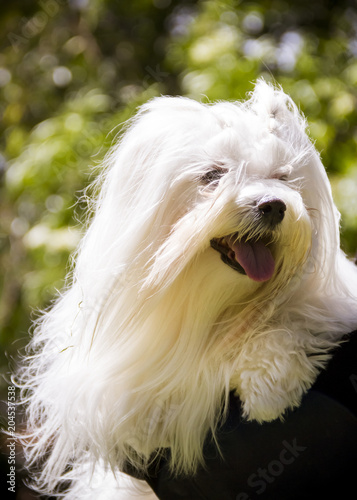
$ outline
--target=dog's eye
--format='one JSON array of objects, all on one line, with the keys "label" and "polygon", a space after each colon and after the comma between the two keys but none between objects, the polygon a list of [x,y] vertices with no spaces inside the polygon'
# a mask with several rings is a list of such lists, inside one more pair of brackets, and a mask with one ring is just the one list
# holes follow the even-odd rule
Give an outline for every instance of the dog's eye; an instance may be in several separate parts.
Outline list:
[{"label": "dog's eye", "polygon": [[200,179],[201,182],[208,185],[208,184],[217,183],[220,179],[227,171],[228,170],[222,167],[216,166],[204,174],[203,174]]},{"label": "dog's eye", "polygon": [[280,175],[278,178],[280,181],[287,182],[289,178],[288,179],[288,175]]},{"label": "dog's eye", "polygon": [[292,171],[293,169],[291,165],[284,165],[286,166],[276,169],[276,170],[273,175],[273,178],[279,180],[283,182],[287,182],[290,180]]},{"label": "dog's eye", "polygon": [[283,174],[277,173],[277,174],[272,176],[272,178],[283,182],[287,182],[289,179],[289,175],[287,174]]}]

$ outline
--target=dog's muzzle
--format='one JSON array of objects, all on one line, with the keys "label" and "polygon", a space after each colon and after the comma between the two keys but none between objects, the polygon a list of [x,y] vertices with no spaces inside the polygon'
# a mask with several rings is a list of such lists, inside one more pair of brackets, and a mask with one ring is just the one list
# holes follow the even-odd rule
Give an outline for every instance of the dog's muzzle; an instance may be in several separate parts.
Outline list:
[{"label": "dog's muzzle", "polygon": [[[249,233],[241,235],[237,232],[220,238],[213,238],[210,242],[211,247],[220,253],[222,261],[233,269],[242,274],[246,275],[253,280],[259,282],[263,282],[268,280],[273,276],[275,269],[275,261],[271,251],[271,239],[263,236],[258,237],[250,237]],[[286,206],[282,200],[275,198],[267,199],[263,198],[256,207],[257,223],[262,229],[262,234],[271,232],[281,223],[285,216]]]}]

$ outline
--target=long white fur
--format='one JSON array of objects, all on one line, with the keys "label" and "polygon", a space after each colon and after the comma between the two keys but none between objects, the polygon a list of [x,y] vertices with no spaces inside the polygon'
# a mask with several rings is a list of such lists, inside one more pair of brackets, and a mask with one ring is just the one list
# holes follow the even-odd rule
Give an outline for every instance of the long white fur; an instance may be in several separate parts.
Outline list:
[{"label": "long white fur", "polygon": [[[28,405],[28,431],[25,441],[28,464],[44,461],[36,480],[38,489],[52,493],[65,478],[74,480],[65,499],[100,498],[97,490],[106,487],[105,499],[115,498],[121,487],[120,472],[126,462],[144,472],[157,449],[170,446],[172,471],[192,473],[203,460],[202,445],[209,431],[214,434],[232,388],[241,398],[245,418],[266,421],[282,417],[288,408],[295,408],[329,358],[331,348],[357,326],[357,272],[339,248],[339,215],[333,203],[328,179],[317,152],[305,132],[306,122],[293,102],[282,91],[259,80],[249,101],[206,105],[184,98],[163,97],[154,99],[142,107],[104,163],[98,184],[101,188],[91,222],[77,252],[73,274],[54,306],[37,321],[26,365],[19,376],[23,399]],[[274,240],[275,275],[265,283],[257,283],[226,266],[210,245],[210,239],[238,232],[254,231],[251,208],[267,195],[283,199],[288,209]],[[201,182],[203,175],[217,165],[228,171],[218,182],[208,185]]]}]

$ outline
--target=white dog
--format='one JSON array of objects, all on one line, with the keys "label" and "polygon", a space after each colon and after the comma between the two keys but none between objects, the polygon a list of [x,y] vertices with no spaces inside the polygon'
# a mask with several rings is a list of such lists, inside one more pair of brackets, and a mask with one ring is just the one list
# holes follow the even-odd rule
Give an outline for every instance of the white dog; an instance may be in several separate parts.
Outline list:
[{"label": "white dog", "polygon": [[42,463],[36,486],[50,492],[65,480],[73,481],[65,499],[102,499],[134,498],[119,471],[127,464],[145,472],[155,451],[169,446],[172,471],[191,473],[203,462],[202,445],[209,431],[214,435],[232,389],[240,397],[244,417],[261,422],[281,418],[288,409],[296,408],[344,335],[357,327],[357,270],[339,249],[339,215],[333,203],[329,182],[319,157],[305,131],[306,124],[293,102],[281,91],[260,80],[248,102],[204,104],[184,98],[156,98],[141,108],[116,148],[108,156],[99,180],[101,188],[90,224],[78,251],[73,275],[53,308],[38,321],[31,346],[33,353],[22,373],[23,397],[28,400],[28,433],[25,445],[29,463]]}]

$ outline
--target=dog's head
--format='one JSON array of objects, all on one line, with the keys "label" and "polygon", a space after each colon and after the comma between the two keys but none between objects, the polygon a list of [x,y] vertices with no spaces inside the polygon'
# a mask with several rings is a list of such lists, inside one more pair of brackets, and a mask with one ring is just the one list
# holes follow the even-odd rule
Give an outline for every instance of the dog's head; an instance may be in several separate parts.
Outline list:
[{"label": "dog's head", "polygon": [[290,278],[300,273],[307,265],[323,273],[331,255],[335,255],[338,247],[338,216],[333,204],[327,177],[318,156],[305,131],[305,121],[289,97],[261,80],[257,85],[250,99],[244,103],[221,103],[206,105],[184,98],[157,98],[142,107],[111,157],[99,210],[93,225],[92,237],[97,240],[86,246],[97,251],[96,261],[102,266],[117,270],[130,269],[145,285],[165,287],[194,262],[196,270],[205,263],[207,271],[219,278],[238,281],[244,286],[289,282]]}]

